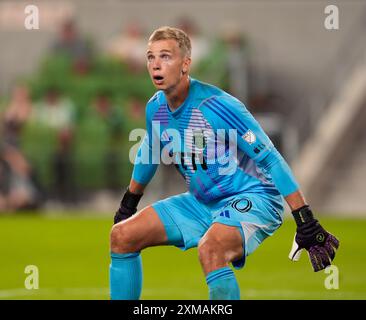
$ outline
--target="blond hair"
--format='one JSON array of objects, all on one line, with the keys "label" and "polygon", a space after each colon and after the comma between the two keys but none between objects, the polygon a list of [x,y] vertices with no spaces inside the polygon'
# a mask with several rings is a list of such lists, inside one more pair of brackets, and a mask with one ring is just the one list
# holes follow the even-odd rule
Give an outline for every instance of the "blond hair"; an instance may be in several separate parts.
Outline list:
[{"label": "blond hair", "polygon": [[163,26],[155,30],[151,35],[148,42],[152,42],[162,40],[168,40],[172,39],[176,41],[181,51],[184,56],[191,57],[191,42],[188,36],[183,30],[176,28],[167,26]]}]

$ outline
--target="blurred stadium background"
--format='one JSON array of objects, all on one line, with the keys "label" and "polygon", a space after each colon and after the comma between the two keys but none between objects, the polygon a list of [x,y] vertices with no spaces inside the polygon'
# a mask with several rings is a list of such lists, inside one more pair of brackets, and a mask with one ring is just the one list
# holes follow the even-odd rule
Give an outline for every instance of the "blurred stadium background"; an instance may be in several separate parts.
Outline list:
[{"label": "blurred stadium background", "polygon": [[[172,25],[183,28],[191,36],[193,48],[192,76],[219,86],[241,99],[255,116],[291,165],[307,198],[323,223],[341,239],[341,247],[335,262],[339,270],[339,290],[328,290],[324,287],[325,273],[313,273],[305,256],[296,265],[287,260],[295,225],[290,219],[248,259],[245,269],[236,273],[241,286],[243,299],[366,299],[366,256],[364,234],[366,230],[366,130],[366,3],[362,1],[233,1],[166,1],[162,0],[140,1],[118,0],[96,1],[24,1],[2,0],[0,7],[0,299],[108,299],[109,230],[124,187],[128,184],[132,168],[129,159],[129,150],[136,143],[128,141],[129,133],[133,128],[144,128],[144,105],[154,91],[145,68],[144,52],[148,35],[160,25]],[[143,299],[207,299],[207,292],[195,249],[183,253],[173,247],[147,249],[143,254],[145,281]],[[141,205],[184,191],[184,184],[174,168],[161,167],[147,191]],[[339,30],[328,30],[324,27],[325,7],[331,4],[339,8]],[[35,4],[39,10],[39,30],[25,30],[25,6]],[[38,290],[25,290],[26,265],[38,265],[40,281]]]}]

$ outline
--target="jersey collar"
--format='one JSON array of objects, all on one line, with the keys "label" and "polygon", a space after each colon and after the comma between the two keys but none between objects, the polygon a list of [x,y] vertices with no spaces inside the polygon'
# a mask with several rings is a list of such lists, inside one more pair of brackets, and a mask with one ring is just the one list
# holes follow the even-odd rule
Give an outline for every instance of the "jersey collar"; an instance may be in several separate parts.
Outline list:
[{"label": "jersey collar", "polygon": [[179,118],[183,113],[189,103],[192,99],[194,91],[194,81],[190,76],[189,79],[190,82],[188,94],[186,98],[182,104],[174,111],[171,111],[171,110],[168,105],[165,95],[164,96],[165,103],[168,111],[171,116],[175,118]]}]

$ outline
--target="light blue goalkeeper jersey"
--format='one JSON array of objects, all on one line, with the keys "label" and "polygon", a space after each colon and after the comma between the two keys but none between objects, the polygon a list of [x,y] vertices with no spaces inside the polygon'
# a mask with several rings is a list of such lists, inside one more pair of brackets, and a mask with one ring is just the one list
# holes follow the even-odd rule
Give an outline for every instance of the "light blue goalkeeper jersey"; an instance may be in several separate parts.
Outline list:
[{"label": "light blue goalkeeper jersey", "polygon": [[132,178],[140,184],[148,184],[152,178],[160,162],[166,163],[173,162],[185,180],[189,191],[200,201],[206,203],[224,198],[238,193],[258,193],[266,197],[281,195],[286,196],[298,190],[298,185],[294,178],[288,165],[260,126],[243,104],[239,100],[218,88],[191,78],[188,96],[182,105],[176,110],[172,112],[162,91],[158,91],[149,101],[146,108],[146,126],[147,132],[136,156]]}]

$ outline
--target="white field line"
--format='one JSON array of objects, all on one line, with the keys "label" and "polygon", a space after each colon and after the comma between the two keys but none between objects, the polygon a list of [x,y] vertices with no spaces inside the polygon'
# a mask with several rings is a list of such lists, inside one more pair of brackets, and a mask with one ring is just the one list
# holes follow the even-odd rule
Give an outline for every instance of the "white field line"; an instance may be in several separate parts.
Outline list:
[{"label": "white field line", "polygon": [[63,295],[73,295],[77,296],[84,295],[108,295],[108,288],[43,288],[39,289],[29,290],[22,288],[16,288],[18,289],[0,290],[0,299],[1,299],[32,296],[36,297],[37,296],[58,295],[62,296]]},{"label": "white field line", "polygon": [[[308,297],[310,299],[314,299],[315,297],[327,299],[331,297],[337,299],[352,298],[356,295],[360,295],[362,292],[354,292],[338,290],[308,291],[278,290],[259,290],[249,289],[241,291],[241,298],[244,299],[259,298],[263,297],[277,299],[292,299]],[[0,290],[0,299],[8,299],[20,297],[31,297],[36,298],[40,296],[44,297],[49,295],[52,296],[59,295],[61,299],[63,295],[72,296],[83,296],[104,295],[108,300],[109,296],[109,288],[43,288],[35,290],[30,290],[18,288],[16,289]],[[184,299],[202,299],[201,295],[194,292],[189,292],[179,289],[181,288],[157,289],[145,288],[142,292],[144,297],[150,299],[155,299],[155,297],[159,296],[172,294],[181,296]]]},{"label": "white field line", "polygon": [[[60,299],[63,296],[61,295],[76,296],[105,295],[109,299],[109,288],[42,288],[34,290],[29,290],[22,288],[15,288],[17,289],[0,290],[0,299],[4,299],[20,297],[32,297],[52,295],[60,295]],[[196,293],[185,292],[181,292],[181,288],[155,289],[144,288],[141,294],[153,297],[155,295],[160,295],[172,294],[176,295],[178,291],[179,294],[188,299],[198,298],[201,296]]]}]

